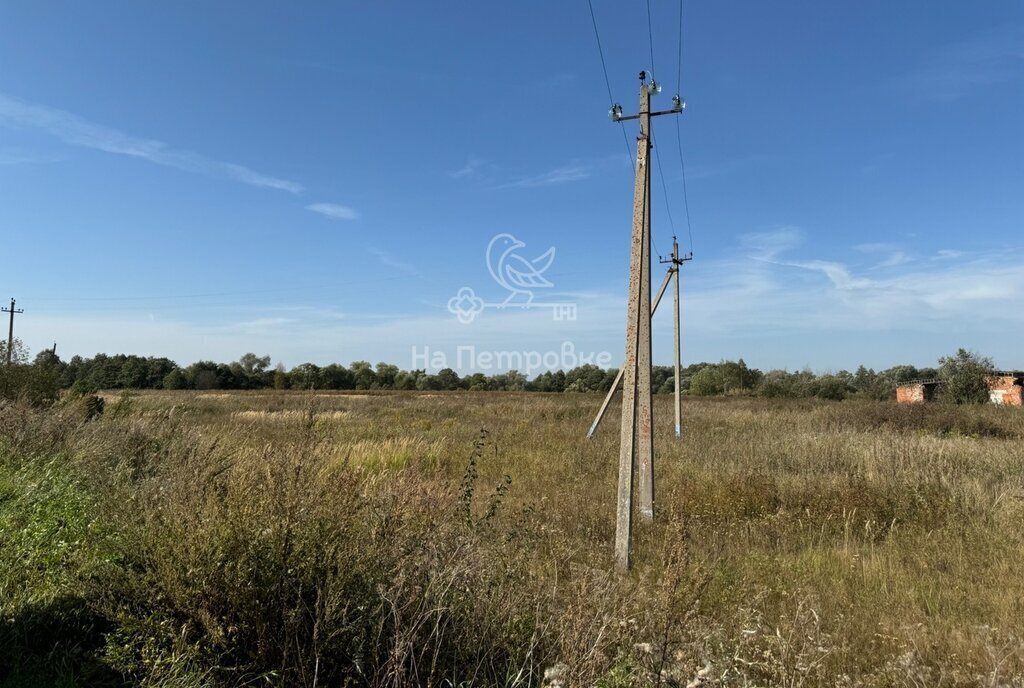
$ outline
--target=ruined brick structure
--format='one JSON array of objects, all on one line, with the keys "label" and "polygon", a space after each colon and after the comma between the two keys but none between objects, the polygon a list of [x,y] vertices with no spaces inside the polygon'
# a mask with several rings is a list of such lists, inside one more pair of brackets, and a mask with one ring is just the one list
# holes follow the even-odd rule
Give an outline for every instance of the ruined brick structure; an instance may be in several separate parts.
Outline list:
[{"label": "ruined brick structure", "polygon": [[896,399],[898,403],[923,403],[929,401],[933,401],[936,397],[937,390],[940,383],[938,380],[926,380],[924,381],[913,381],[899,385],[896,390]]},{"label": "ruined brick structure", "polygon": [[[1017,406],[1024,406],[1024,372],[1016,371],[995,371],[985,379],[990,393],[991,402],[998,405]],[[898,403],[922,403],[935,400],[942,382],[936,379],[912,381],[899,385],[896,390],[896,399]]]},{"label": "ruined brick structure", "polygon": [[1019,406],[1024,405],[1024,374],[1017,372],[1007,372],[999,371],[986,378],[990,393],[990,400],[997,405]]}]

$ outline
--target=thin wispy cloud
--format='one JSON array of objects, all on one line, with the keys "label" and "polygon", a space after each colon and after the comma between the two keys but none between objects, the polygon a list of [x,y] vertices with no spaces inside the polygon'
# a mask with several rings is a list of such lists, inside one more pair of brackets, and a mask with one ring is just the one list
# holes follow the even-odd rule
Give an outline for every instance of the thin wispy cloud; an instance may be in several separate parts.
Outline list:
[{"label": "thin wispy cloud", "polygon": [[747,251],[753,259],[770,261],[780,254],[798,245],[803,240],[803,232],[798,228],[791,226],[783,226],[773,230],[741,234],[739,240],[741,247]]},{"label": "thin wispy cloud", "polygon": [[483,164],[483,160],[476,157],[470,157],[465,164],[459,169],[449,173],[449,176],[453,178],[463,178],[476,176],[480,171]]},{"label": "thin wispy cloud", "polygon": [[914,258],[912,258],[902,251],[894,251],[875,267],[884,268],[899,266],[912,262]]},{"label": "thin wispy cloud", "polygon": [[1024,24],[1012,24],[993,28],[979,33],[964,41],[951,44],[931,55],[917,69],[895,79],[893,85],[922,99],[948,103],[965,97],[979,88],[1001,84],[1024,78]]},{"label": "thin wispy cloud", "polygon": [[910,255],[896,244],[879,242],[881,243],[869,243],[859,244],[853,247],[858,252],[874,256],[881,254],[886,255],[874,265],[873,269],[879,269],[893,267],[906,264],[916,260]]},{"label": "thin wispy cloud", "polygon": [[778,264],[819,272],[825,275],[836,289],[843,290],[852,290],[870,288],[874,283],[869,279],[852,277],[848,268],[840,263],[818,260],[798,261],[784,262]]},{"label": "thin wispy cloud", "polygon": [[803,245],[799,234],[789,229],[740,237],[741,247],[760,249],[749,257],[719,261],[696,268],[708,271],[706,276],[726,275],[709,283],[703,279],[692,284],[689,311],[699,310],[692,327],[701,328],[701,321],[739,323],[739,328],[766,327],[776,330],[805,329],[820,331],[871,330],[880,331],[895,327],[927,331],[954,328],[958,322],[970,322],[978,329],[1024,323],[1024,314],[1014,307],[1024,289],[1024,256],[1017,250],[972,255],[947,248],[943,253],[956,253],[962,260],[947,263],[897,261],[868,268],[869,274],[841,261],[797,258]]},{"label": "thin wispy cloud", "polygon": [[367,251],[377,258],[383,266],[401,271],[410,274],[419,274],[419,272],[413,264],[402,260],[387,251],[372,246],[367,248]]},{"label": "thin wispy cloud", "polygon": [[[890,365],[903,361],[928,362],[928,352],[988,342],[984,350],[1008,367],[1022,364],[1014,338],[1002,336],[1024,325],[1024,312],[1016,307],[1024,290],[1024,257],[1019,250],[995,254],[966,254],[956,262],[918,262],[869,276],[846,263],[800,256],[806,247],[787,229],[780,240],[759,240],[779,250],[774,263],[743,254],[751,239],[738,239],[729,257],[689,263],[682,273],[682,309],[688,361],[711,360],[740,355],[757,367],[799,367],[809,362],[821,369],[859,364]],[[468,327],[457,324],[442,302],[420,312],[365,314],[345,319],[304,306],[278,307],[269,314],[257,314],[257,309],[227,306],[223,315],[195,322],[183,311],[179,318],[153,321],[126,313],[95,316],[76,313],[42,315],[26,323],[26,341],[45,343],[57,337],[70,351],[84,353],[113,350],[168,355],[182,363],[202,359],[229,360],[254,347],[253,336],[259,336],[259,348],[292,365],[304,361],[386,360],[409,368],[427,365],[410,358],[411,351],[446,351],[452,357],[460,346],[471,345],[481,350],[550,350],[569,340],[581,351],[611,351],[616,365],[622,353],[625,285],[615,289],[577,290],[578,320],[554,323],[546,310],[514,310],[495,314]],[[656,361],[665,362],[671,354],[670,308],[663,308],[654,319]],[[870,349],[873,342],[889,341],[895,331],[913,333],[899,348]],[[808,337],[825,338],[831,344],[811,353],[795,343]],[[856,340],[864,350],[852,350],[844,343]]]},{"label": "thin wispy cloud", "polygon": [[338,204],[321,202],[323,203],[316,203],[305,206],[305,209],[319,214],[331,220],[347,221],[356,220],[360,217],[359,213],[351,207]]},{"label": "thin wispy cloud", "polygon": [[16,149],[5,149],[0,151],[0,166],[11,166],[27,164],[39,164],[60,161],[60,157],[40,155]]},{"label": "thin wispy cloud", "polygon": [[13,127],[39,129],[70,145],[78,146],[117,155],[122,155],[187,172],[226,179],[258,187],[300,193],[304,188],[296,182],[262,173],[240,164],[212,159],[195,152],[174,148],[162,141],[137,137],[107,126],[95,123],[66,111],[0,94],[0,124]]},{"label": "thin wispy cloud", "polygon": [[296,322],[295,318],[273,317],[262,317],[227,325],[229,330],[237,331],[249,335],[263,335],[281,331],[286,327]]},{"label": "thin wispy cloud", "polygon": [[565,166],[561,166],[541,174],[522,178],[500,185],[495,188],[527,188],[558,185],[579,181],[591,177],[594,171],[593,165],[584,164],[571,164]]},{"label": "thin wispy cloud", "polygon": [[[851,367],[861,363],[886,366],[905,361],[928,362],[934,351],[952,351],[958,346],[978,346],[1008,367],[1024,364],[1012,334],[1024,328],[1024,312],[1017,307],[1024,288],[1024,252],[1018,249],[981,253],[963,252],[956,261],[918,261],[888,268],[858,267],[860,260],[812,255],[801,229],[791,226],[739,236],[722,256],[688,263],[681,273],[685,349],[689,362],[741,356],[757,367]],[[68,352],[123,351],[168,355],[182,363],[202,359],[230,360],[255,346],[292,365],[305,361],[385,360],[410,368],[429,365],[410,356],[414,352],[443,351],[453,358],[460,345],[498,351],[552,350],[569,341],[580,351],[610,351],[615,365],[621,360],[626,286],[622,282],[609,289],[605,281],[564,283],[579,309],[576,321],[553,322],[550,313],[542,309],[501,311],[467,327],[457,323],[442,300],[425,309],[407,310],[415,297],[395,304],[395,312],[351,316],[309,305],[223,305],[222,310],[200,316],[186,308],[155,321],[129,312],[85,315],[75,312],[42,314],[25,323],[26,341],[37,347],[58,339]],[[671,307],[663,305],[654,319],[655,356],[661,364],[671,355]],[[377,247],[366,247],[369,253],[398,270],[415,267]],[[825,344],[808,347],[808,337]],[[841,254],[857,257],[854,246]]]},{"label": "thin wispy cloud", "polygon": [[865,243],[854,245],[855,250],[864,253],[878,253],[891,252],[897,250],[897,245],[890,243],[879,242],[875,243]]}]

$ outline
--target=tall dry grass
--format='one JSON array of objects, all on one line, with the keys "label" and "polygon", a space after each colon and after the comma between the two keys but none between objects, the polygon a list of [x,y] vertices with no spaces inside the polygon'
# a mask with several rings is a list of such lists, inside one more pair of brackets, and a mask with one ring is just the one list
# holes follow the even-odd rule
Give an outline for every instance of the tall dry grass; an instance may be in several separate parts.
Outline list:
[{"label": "tall dry grass", "polygon": [[[104,418],[84,423],[74,408],[43,414],[9,406],[0,412],[4,470],[0,496],[57,481],[27,504],[0,503],[12,525],[28,524],[39,504],[75,504],[90,524],[54,522],[46,533],[76,536],[66,556],[45,564],[62,575],[45,581],[16,563],[0,573],[32,593],[3,603],[4,631],[17,641],[47,599],[69,600],[81,618],[63,631],[88,639],[90,663],[70,661],[67,676],[108,676],[142,685],[603,685],[969,686],[1021,685],[1024,680],[1024,535],[1024,413],[996,408],[903,407],[884,403],[774,402],[744,399],[687,401],[684,441],[672,438],[667,400],[658,399],[657,521],[637,526],[635,571],[624,579],[610,573],[618,435],[611,421],[590,442],[582,437],[598,400],[586,396],[525,394],[416,394],[156,393],[109,398]],[[22,562],[38,545],[3,534],[0,551]],[[18,657],[4,659],[22,675],[31,652],[22,639]]]}]

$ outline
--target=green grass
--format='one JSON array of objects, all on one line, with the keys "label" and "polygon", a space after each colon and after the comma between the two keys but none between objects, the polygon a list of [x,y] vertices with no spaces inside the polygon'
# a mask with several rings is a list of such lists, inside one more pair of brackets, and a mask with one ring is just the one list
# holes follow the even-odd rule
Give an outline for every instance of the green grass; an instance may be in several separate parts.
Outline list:
[{"label": "green grass", "polygon": [[96,543],[103,538],[98,532],[93,502],[72,477],[65,461],[58,458],[37,458],[18,463],[8,459],[0,463],[0,648],[0,674],[3,686],[54,686],[98,685],[116,678],[98,659],[107,622],[89,609],[83,584],[92,568],[104,558]]},{"label": "green grass", "polygon": [[0,676],[11,685],[97,685],[105,681],[142,685],[540,685],[546,671],[571,685],[761,685],[765,686],[1024,685],[1024,412],[990,407],[898,406],[892,403],[687,399],[683,442],[672,437],[670,399],[657,398],[657,520],[636,525],[634,572],[621,579],[612,565],[617,454],[617,407],[592,441],[583,437],[600,400],[593,396],[496,393],[415,394],[227,393],[163,392],[110,401],[104,418],[84,424],[68,409],[39,414],[8,406],[0,411],[0,606],[4,613]]}]

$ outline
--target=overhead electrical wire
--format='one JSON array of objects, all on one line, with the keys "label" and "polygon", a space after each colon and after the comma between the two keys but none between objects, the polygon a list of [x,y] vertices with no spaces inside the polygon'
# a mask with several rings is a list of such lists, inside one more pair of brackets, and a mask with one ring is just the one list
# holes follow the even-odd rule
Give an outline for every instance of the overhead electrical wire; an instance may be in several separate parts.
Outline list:
[{"label": "overhead electrical wire", "polygon": [[[671,210],[671,205],[662,165],[654,137],[652,132],[651,137],[651,143],[659,170],[663,191],[663,195],[666,209],[666,213],[673,236],[675,236],[676,232],[673,218]],[[652,22],[651,1],[646,0],[649,45],[650,63],[652,80],[656,79]],[[652,241],[655,245],[658,249],[658,242],[654,239],[652,230]]]},{"label": "overhead electrical wire", "polygon": [[[684,156],[682,152],[681,133],[678,117],[675,118],[677,150],[680,166],[687,234],[690,253],[693,248],[692,224],[688,196]],[[610,105],[615,104],[595,13],[592,0],[587,1]],[[660,155],[652,135],[651,141],[665,199],[666,213],[673,236],[677,235],[667,184]],[[681,93],[682,55],[683,0],[679,0],[678,19],[677,68],[677,95]],[[652,75],[655,71],[655,52],[653,40],[653,20],[650,0],[646,0],[650,63]],[[635,170],[635,166],[624,124],[620,122],[627,154],[630,166]]]},{"label": "overhead electrical wire", "polygon": [[[653,144],[654,153],[658,168],[663,190],[663,196],[665,200],[666,212],[669,222],[670,227],[674,237],[676,232],[674,221],[671,210],[671,204],[669,200],[668,188],[666,182],[661,161],[658,152],[657,146]],[[652,136],[652,144],[654,143]]]},{"label": "overhead electrical wire", "polygon": [[[609,101],[609,106],[614,106],[615,103],[611,88],[604,55],[592,2],[592,0],[588,0],[588,5],[594,31]],[[620,122],[629,167],[635,171],[635,166],[624,123]]]},{"label": "overhead electrical wire", "polygon": [[651,74],[656,74],[655,67],[653,37],[650,0],[647,0],[646,4],[647,6],[647,17],[649,40],[649,45],[651,69]]},{"label": "overhead electrical wire", "polygon": [[[693,250],[692,224],[691,222],[687,188],[685,165],[681,142],[681,131],[678,117],[675,118],[677,149],[680,164],[685,214],[690,254]],[[677,79],[677,95],[681,93],[682,55],[683,21],[683,0],[679,0],[678,27]]]}]

